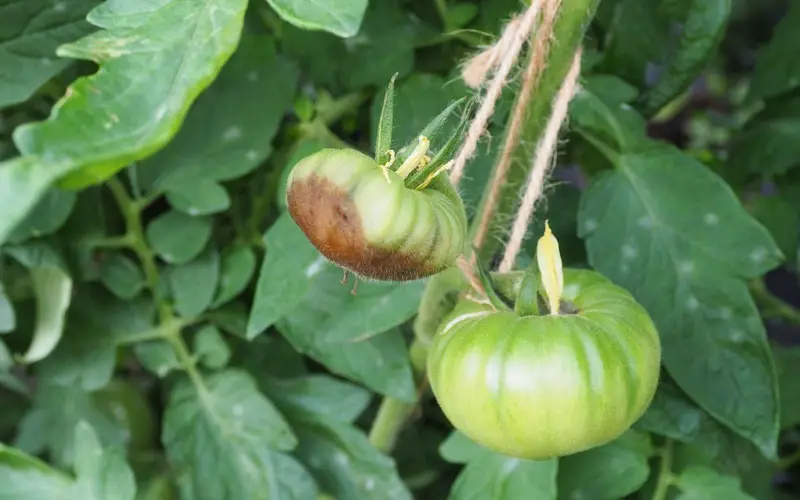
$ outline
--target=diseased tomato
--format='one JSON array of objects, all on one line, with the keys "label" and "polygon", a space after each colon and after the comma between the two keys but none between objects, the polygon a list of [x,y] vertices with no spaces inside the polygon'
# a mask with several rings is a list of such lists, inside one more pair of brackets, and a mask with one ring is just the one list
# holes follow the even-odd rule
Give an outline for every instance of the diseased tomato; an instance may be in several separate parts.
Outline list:
[{"label": "diseased tomato", "polygon": [[410,168],[389,169],[380,165],[371,157],[353,149],[324,149],[305,158],[295,165],[287,180],[287,204],[290,214],[309,240],[326,258],[357,275],[378,280],[403,281],[418,279],[434,274],[452,265],[465,246],[467,223],[463,203],[445,175],[432,176],[427,185],[408,187],[406,179],[415,168],[426,161],[427,139],[423,138],[422,154],[412,155],[406,161]]},{"label": "diseased tomato", "polygon": [[[625,290],[615,285],[599,273],[589,270],[561,269],[559,260],[552,281],[542,271],[542,280],[549,294],[560,305],[558,314],[522,314],[510,308],[499,308],[489,303],[463,298],[443,320],[430,346],[428,372],[431,388],[442,410],[455,427],[473,440],[500,453],[521,458],[539,460],[576,453],[611,441],[632,426],[645,411],[653,398],[659,377],[661,349],[658,333],[646,310]],[[511,282],[515,299],[526,272],[516,271],[500,276],[498,281]]]}]

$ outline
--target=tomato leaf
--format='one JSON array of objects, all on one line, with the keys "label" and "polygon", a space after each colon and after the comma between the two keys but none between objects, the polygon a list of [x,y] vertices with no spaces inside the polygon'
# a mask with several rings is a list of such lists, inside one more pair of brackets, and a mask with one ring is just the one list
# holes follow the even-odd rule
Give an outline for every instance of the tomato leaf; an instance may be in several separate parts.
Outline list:
[{"label": "tomato leaf", "polygon": [[[164,148],[141,162],[137,170],[139,182],[143,190],[153,193],[164,191],[186,191],[186,186],[203,185],[238,178],[252,171],[266,159],[273,150],[272,142],[285,113],[293,99],[299,75],[296,66],[284,56],[277,53],[272,37],[255,35],[245,31],[235,51],[212,84],[196,99],[178,133]],[[202,213],[222,205],[221,193],[217,192],[212,203],[206,200],[200,208],[201,201],[193,198],[190,207],[175,207],[185,212],[194,207]],[[171,203],[182,204],[174,193],[168,196]]]},{"label": "tomato leaf", "polygon": [[[14,131],[14,142],[24,156],[0,164],[0,184],[3,188],[3,215],[0,219],[0,241],[4,241],[9,231],[38,201],[50,185],[58,180],[66,187],[84,187],[106,179],[131,162],[151,155],[172,139],[195,98],[211,83],[238,43],[247,4],[245,0],[209,0],[199,6],[195,0],[172,0],[155,3],[127,0],[105,3],[92,10],[87,20],[102,29],[74,43],[61,45],[56,53],[60,56],[87,59],[100,63],[102,69],[73,83],[48,120],[21,126]],[[161,36],[168,25],[169,36]]]},{"label": "tomato leaf", "polygon": [[723,475],[711,468],[699,466],[690,466],[683,470],[676,480],[676,485],[681,491],[676,500],[691,500],[699,498],[724,498],[734,500],[755,500],[755,498],[742,491],[739,479],[735,477]]},{"label": "tomato leaf", "polygon": [[161,378],[164,377],[174,370],[179,370],[181,367],[174,350],[168,342],[163,340],[156,340],[137,343],[134,347],[134,352],[137,358],[144,368]]},{"label": "tomato leaf", "polygon": [[201,179],[194,182],[187,182],[175,187],[168,187],[166,191],[166,197],[172,207],[184,213],[192,216],[201,215],[209,215],[227,210],[231,204],[231,200],[225,188],[216,182]]},{"label": "tomato leaf", "polygon": [[34,363],[47,357],[53,350],[59,342],[63,334],[65,317],[71,301],[73,284],[72,278],[63,270],[59,267],[53,266],[35,267],[30,270],[31,279],[35,296],[37,300],[36,317],[36,324],[33,334],[33,339],[28,349],[20,360],[25,363]]},{"label": "tomato leaf", "polygon": [[77,196],[74,192],[54,188],[47,192],[20,223],[16,227],[8,239],[9,244],[20,243],[31,238],[52,234],[62,227],[68,219],[75,204]]},{"label": "tomato leaf", "polygon": [[640,98],[641,106],[646,115],[652,115],[656,113],[682,92],[688,88],[698,76],[717,47],[725,34],[732,7],[732,0],[693,0],[682,15],[680,35],[667,55],[657,70],[661,74],[654,85],[649,86]]},{"label": "tomato leaf", "polygon": [[750,102],[762,99],[771,98],[792,90],[800,86],[800,65],[796,56],[796,49],[800,41],[800,33],[798,29],[800,25],[800,4],[790,3],[786,14],[777,25],[770,41],[758,54],[755,60],[755,67],[750,84],[747,98]]},{"label": "tomato leaf", "polygon": [[736,132],[732,140],[729,164],[735,171],[769,176],[783,174],[799,165],[800,149],[800,95],[791,94],[784,97],[778,97],[767,102],[765,107],[749,119],[741,129]]},{"label": "tomato leaf", "polygon": [[235,298],[244,291],[249,284],[256,267],[256,258],[254,253],[248,246],[235,246],[226,249],[222,254],[220,268],[221,266],[219,285],[213,302],[211,307],[216,308]]},{"label": "tomato leaf", "polygon": [[776,364],[779,382],[780,394],[784,396],[781,400],[781,429],[790,429],[800,424],[800,398],[792,397],[793,394],[797,394],[800,387],[800,347],[792,347],[788,348],[773,344],[772,349]]},{"label": "tomato leaf", "polygon": [[177,264],[186,263],[200,255],[211,237],[212,228],[211,219],[207,217],[192,217],[173,210],[164,213],[151,221],[146,228],[146,236],[154,251],[167,262]]},{"label": "tomato leaf", "polygon": [[198,257],[191,261],[171,267],[168,274],[170,286],[174,300],[175,309],[182,316],[186,318],[193,318],[206,311],[212,302],[216,291],[220,272],[219,254],[213,246],[209,246]]},{"label": "tomato leaf", "polygon": [[100,0],[80,0],[72,1],[68,4],[44,0],[6,0],[0,7],[0,16],[4,23],[4,30],[0,37],[0,108],[23,102],[51,78],[70,65],[71,61],[56,57],[56,50],[61,44],[73,41],[91,32],[93,27],[85,20],[86,15]]},{"label": "tomato leaf", "polygon": [[327,0],[323,2],[317,2],[310,0],[267,0],[270,6],[286,21],[300,28],[310,30],[323,30],[343,38],[352,37],[358,33],[368,4],[368,0]]},{"label": "tomato leaf", "polygon": [[195,386],[186,378],[173,388],[165,414],[162,438],[170,462],[175,469],[189,472],[178,478],[183,497],[201,500],[230,500],[246,498],[256,500],[276,498],[279,492],[273,463],[275,451],[291,451],[296,445],[296,438],[283,417],[268,399],[261,395],[249,375],[237,370],[228,370],[205,378],[202,386]]},{"label": "tomato leaf", "polygon": [[104,256],[99,272],[100,281],[113,293],[118,297],[122,299],[133,299],[145,288],[145,281],[144,276],[138,265],[132,259],[121,253],[117,252],[112,252]]},{"label": "tomato leaf", "polygon": [[4,485],[0,497],[4,500],[12,500],[26,498],[46,498],[50,500],[73,500],[75,491],[73,479],[64,473],[53,468],[44,462],[19,450],[0,443],[0,484]]},{"label": "tomato leaf", "polygon": [[293,220],[289,213],[285,211],[263,236],[267,251],[259,275],[254,299],[247,326],[247,336],[250,340],[260,334],[300,303],[312,285],[312,280],[325,268],[332,265],[311,245],[301,230]]},{"label": "tomato leaf", "polygon": [[[266,384],[266,390],[289,420],[299,439],[299,443],[295,453],[308,467],[321,487],[335,497],[356,500],[369,500],[376,498],[391,500],[410,500],[412,497],[397,472],[393,459],[383,454],[373,447],[363,432],[348,423],[354,412],[343,405],[343,399],[363,408],[365,394],[357,388],[344,384],[336,383],[327,377],[311,376],[285,384]],[[291,387],[298,388],[298,384],[305,386],[310,394],[305,391],[287,390]],[[338,409],[346,410],[340,415]]]},{"label": "tomato leaf", "polygon": [[196,332],[194,339],[194,353],[201,361],[204,365],[211,369],[219,369],[223,368],[227,365],[231,355],[230,350],[221,333],[217,328],[212,325],[206,325]]},{"label": "tomato leaf", "polygon": [[118,448],[108,449],[103,449],[97,435],[90,425],[84,421],[80,421],[75,428],[75,470],[78,477],[78,488],[83,494],[81,498],[97,500],[133,500],[136,493],[136,484],[133,472],[125,460],[124,451]]},{"label": "tomato leaf", "polygon": [[[665,366],[683,390],[716,418],[756,444],[768,456],[774,456],[778,429],[778,404],[775,372],[763,325],[743,280],[762,275],[784,259],[766,229],[749,216],[728,187],[704,166],[670,146],[649,141],[636,150],[614,157],[616,171],[599,174],[583,197],[579,214],[580,235],[586,242],[590,264],[619,285],[626,287],[650,312],[660,332]],[[686,192],[703,193],[702,197],[684,197]]]},{"label": "tomato leaf", "polygon": [[555,500],[557,496],[556,478],[558,467],[558,460],[554,459],[543,461],[526,461],[505,456],[487,451],[467,463],[458,476],[450,492],[449,500],[475,500],[490,497],[494,500],[520,500],[531,498],[546,500]]},{"label": "tomato leaf", "polygon": [[648,461],[654,450],[647,435],[632,431],[628,431],[620,437],[605,445],[576,454],[560,458],[558,466],[558,493],[560,498],[588,498],[600,500],[610,500],[624,498],[641,488],[650,475],[650,467]]},{"label": "tomato leaf", "polygon": [[16,326],[16,316],[13,304],[5,292],[5,288],[0,281],[0,334],[10,332],[14,330]]},{"label": "tomato leaf", "polygon": [[76,444],[74,430],[77,424],[82,421],[88,422],[97,434],[103,446],[115,446],[125,444],[126,430],[100,410],[90,394],[73,385],[62,385],[44,381],[38,387],[32,407],[20,423],[19,432],[14,441],[15,446],[28,453],[39,453],[48,450],[51,463],[64,467],[70,467],[74,464],[75,448]]},{"label": "tomato leaf", "polygon": [[313,374],[288,379],[266,378],[262,381],[266,391],[280,408],[285,405],[296,409],[300,409],[318,417],[348,423],[355,421],[366,408],[372,399],[369,391],[354,384],[325,375]]}]

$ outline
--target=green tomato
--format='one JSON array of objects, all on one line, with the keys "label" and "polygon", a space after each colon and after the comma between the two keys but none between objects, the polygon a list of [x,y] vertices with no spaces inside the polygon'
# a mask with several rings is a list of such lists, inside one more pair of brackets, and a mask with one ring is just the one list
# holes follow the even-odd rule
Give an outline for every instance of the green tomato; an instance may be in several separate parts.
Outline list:
[{"label": "green tomato", "polygon": [[299,161],[292,170],[287,181],[287,204],[290,214],[312,244],[329,260],[358,275],[378,280],[399,281],[415,280],[435,274],[451,266],[462,251],[466,242],[467,221],[463,203],[445,175],[439,175],[424,189],[409,189],[400,175],[388,169],[384,171],[371,157],[352,149],[323,149]]},{"label": "green tomato", "polygon": [[[572,454],[605,444],[619,436],[633,425],[647,409],[655,393],[660,371],[661,346],[657,330],[644,308],[626,291],[594,271],[565,269],[563,297],[576,312],[556,315],[520,315],[510,310],[496,310],[491,305],[462,298],[454,310],[444,318],[431,344],[428,365],[431,388],[442,410],[454,426],[474,441],[502,454],[526,459],[539,460]],[[514,272],[513,276],[518,286],[524,273]]]}]

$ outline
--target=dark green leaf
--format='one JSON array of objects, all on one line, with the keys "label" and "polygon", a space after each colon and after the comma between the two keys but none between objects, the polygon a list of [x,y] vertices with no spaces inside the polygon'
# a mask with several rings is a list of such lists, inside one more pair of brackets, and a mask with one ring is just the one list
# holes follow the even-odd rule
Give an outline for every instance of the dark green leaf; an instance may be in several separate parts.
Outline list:
[{"label": "dark green leaf", "polygon": [[3,31],[0,35],[0,109],[26,100],[40,87],[70,64],[70,61],[56,56],[56,50],[61,44],[73,41],[92,31],[92,26],[84,20],[89,10],[99,3],[99,0],[74,0],[68,3],[54,2],[50,0],[4,0],[0,5],[0,19],[3,19]]},{"label": "dark green leaf", "polygon": [[796,50],[800,42],[800,5],[791,1],[788,11],[775,29],[771,40],[759,53],[755,59],[756,63],[749,90],[748,100],[753,101],[777,96],[800,86],[800,63],[796,56]]},{"label": "dark green leaf", "polygon": [[797,255],[798,249],[798,240],[800,236],[800,211],[796,205],[788,200],[788,196],[782,195],[764,196],[756,198],[751,204],[749,208],[754,217],[768,229],[783,254],[787,257]]},{"label": "dark green leaf", "polygon": [[253,170],[267,158],[273,149],[271,143],[286,110],[290,107],[299,73],[292,63],[276,53],[274,42],[269,37],[252,35],[245,32],[236,51],[209,88],[201,94],[187,116],[185,122],[176,136],[164,149],[141,163],[138,170],[140,182],[145,190],[181,189],[185,185],[191,185],[201,181],[222,181],[237,178]]},{"label": "dark green leaf", "polygon": [[50,356],[37,365],[38,373],[42,380],[48,380],[61,385],[70,385],[80,387],[87,391],[94,391],[104,386],[111,380],[116,361],[117,349],[117,342],[151,330],[154,308],[149,298],[133,301],[117,300],[100,289],[94,289],[86,287],[77,295],[69,311],[63,339]]},{"label": "dark green leaf", "polygon": [[[381,393],[406,401],[414,401],[415,394],[406,346],[399,331],[390,328],[413,315],[411,298],[403,292],[396,294],[400,303],[394,304],[387,299],[395,295],[385,295],[382,299],[368,298],[361,299],[366,308],[360,309],[358,297],[370,287],[380,291],[386,284],[363,284],[354,298],[348,288],[340,283],[340,273],[335,269],[327,268],[314,281],[314,285],[296,307],[276,324],[277,328],[296,349],[323,364],[335,373],[359,382]],[[388,307],[389,303],[406,312],[402,315],[394,312],[386,317],[373,314],[372,307]],[[339,326],[344,323],[363,330],[349,333],[361,333],[347,338],[342,336]],[[405,287],[417,297],[417,304],[422,291],[420,284],[408,283],[394,286]]]},{"label": "dark green leaf", "polygon": [[235,298],[248,286],[256,268],[256,259],[255,254],[248,246],[236,246],[226,249],[223,253],[221,259],[221,266],[219,284],[212,306],[216,308]]},{"label": "dark green leaf", "polygon": [[[653,143],[615,158],[616,170],[599,175],[585,194],[580,211],[580,235],[586,241],[590,264],[618,284],[630,290],[652,315],[661,335],[665,365],[680,387],[713,416],[758,445],[765,454],[774,456],[778,429],[778,406],[775,373],[762,322],[743,280],[761,275],[777,265],[783,257],[765,228],[750,217],[728,187],[704,166],[670,146]],[[700,193],[704,195],[688,197],[684,193]]]},{"label": "dark green leaf", "polygon": [[259,393],[252,379],[245,373],[235,370],[228,370],[206,378],[203,386],[195,386],[187,379],[182,380],[172,391],[165,415],[162,439],[172,466],[183,474],[178,478],[183,497],[199,500],[264,500],[277,498],[278,479],[274,474],[273,457],[274,451],[288,451],[296,446],[296,438],[282,416],[268,400]]},{"label": "dark green leaf", "polygon": [[[268,390],[289,420],[299,439],[299,444],[295,453],[308,467],[321,487],[336,498],[352,500],[371,500],[375,498],[390,500],[411,500],[411,496],[397,473],[393,459],[381,453],[372,445],[362,431],[350,425],[339,416],[331,417],[332,410],[341,404],[334,400],[341,391],[350,392],[349,388],[341,387],[333,394],[317,394],[309,398],[307,393],[287,390],[272,391],[276,387],[271,385]],[[320,380],[307,378],[307,383],[315,385],[314,393],[322,388]]]},{"label": "dark green leaf", "polygon": [[145,368],[159,377],[163,378],[173,370],[179,370],[181,366],[171,345],[165,339],[138,343],[134,347],[134,351],[138,359]]},{"label": "dark green leaf", "polygon": [[800,399],[794,395],[800,394],[800,347],[787,348],[773,344],[772,349],[777,369],[779,385],[779,390],[782,397],[780,406],[781,412],[781,428],[788,429],[800,424]]},{"label": "dark green leaf", "polygon": [[226,366],[230,358],[230,349],[218,329],[211,325],[206,325],[199,330],[195,335],[194,340],[194,353],[207,368],[214,369],[220,369]]},{"label": "dark green leaf", "polygon": [[131,299],[135,297],[142,291],[145,286],[145,282],[144,277],[137,263],[122,253],[115,252],[104,255],[99,273],[100,281],[113,293],[118,297],[122,299]]},{"label": "dark green leaf", "polygon": [[738,172],[752,173],[767,176],[783,174],[800,163],[800,101],[800,95],[793,95],[769,101],[764,109],[754,115],[732,139],[729,161],[731,168]]},{"label": "dark green leaf", "polygon": [[615,145],[616,150],[625,151],[635,146],[647,135],[646,120],[635,110],[630,106],[600,99],[600,98],[586,89],[582,89],[575,96],[570,105],[570,116],[580,131],[587,131],[593,136],[600,138],[605,142]]},{"label": "dark green leaf", "polygon": [[273,462],[275,476],[278,483],[278,493],[277,498],[291,500],[319,499],[320,497],[316,482],[308,470],[298,460],[291,456],[286,454],[276,452],[271,454]]},{"label": "dark green leaf", "polygon": [[261,268],[252,308],[248,322],[247,331],[248,338],[253,338],[264,331],[300,303],[311,287],[312,281],[323,269],[332,265],[312,246],[289,213],[285,211],[265,234],[264,239],[267,249],[266,255]]},{"label": "dark green leaf", "polygon": [[33,407],[20,423],[19,433],[15,440],[14,445],[27,452],[36,453],[47,451],[52,462],[59,466],[67,467],[73,465],[75,445],[74,427],[82,420],[88,422],[97,433],[104,446],[122,445],[126,438],[126,430],[97,407],[90,394],[77,387],[70,385],[65,386],[44,382],[38,386]]},{"label": "dark green leaf", "polygon": [[655,84],[651,85],[639,99],[645,114],[652,115],[656,113],[689,87],[697,77],[725,34],[731,10],[732,0],[692,0],[682,17],[679,38],[673,42],[669,52],[656,70],[660,74]]},{"label": "dark green leaf", "polygon": [[649,459],[653,452],[649,438],[646,434],[641,434],[634,431],[628,431],[620,437],[605,445],[584,452],[560,458],[558,466],[558,492],[559,498],[569,499],[582,498],[597,500],[611,500],[623,498],[641,488],[650,475]]},{"label": "dark green leaf", "polygon": [[453,463],[466,463],[490,451],[467,437],[461,432],[454,430],[442,444],[440,447],[440,455],[447,461]]},{"label": "dark green leaf", "polygon": [[180,315],[186,318],[196,317],[206,311],[212,302],[216,291],[220,276],[220,269],[219,254],[214,247],[210,246],[194,260],[170,268],[168,276],[176,310]]},{"label": "dark green leaf", "polygon": [[368,2],[367,0],[328,0],[322,3],[309,0],[267,0],[271,7],[285,20],[300,28],[311,30],[323,30],[344,38],[352,37],[358,33]]},{"label": "dark green leaf", "polygon": [[57,189],[52,189],[45,194],[21,222],[15,227],[8,240],[11,243],[19,243],[31,238],[52,234],[64,225],[71,213],[77,197],[74,192]]},{"label": "dark green leaf", "polygon": [[175,209],[192,216],[203,215],[208,215],[227,210],[230,206],[231,201],[224,187],[214,181],[199,179],[194,182],[182,184],[166,188],[166,196],[171,206]]},{"label": "dark green leaf", "polygon": [[742,491],[739,479],[735,477],[723,475],[708,467],[692,466],[683,470],[676,480],[676,484],[681,491],[675,500],[727,499],[734,500],[757,500],[743,491]]},{"label": "dark green leaf", "polygon": [[[14,132],[15,143],[24,156],[0,164],[0,199],[4,200],[0,228],[0,242],[4,241],[10,228],[29,212],[51,184],[62,178],[64,187],[82,187],[106,179],[129,163],[154,153],[172,139],[195,98],[211,83],[238,43],[247,4],[246,0],[211,0],[199,8],[195,0],[169,0],[150,2],[128,0],[104,3],[90,13],[88,20],[103,29],[72,44],[61,45],[57,52],[58,56],[88,59],[98,62],[102,69],[73,83],[48,120],[19,127]],[[170,36],[161,36],[166,29]]]},{"label": "dark green leaf", "polygon": [[353,384],[333,378],[326,375],[315,374],[289,379],[268,379],[264,382],[267,391],[278,406],[287,405],[292,405],[318,417],[331,420],[349,423],[353,421],[365,410],[371,399],[370,393],[366,390]]},{"label": "dark green leaf", "polygon": [[189,262],[201,253],[210,239],[212,230],[211,218],[203,217],[192,217],[176,211],[168,211],[151,221],[148,225],[146,230],[147,238],[152,247],[159,256],[169,263],[177,264]]}]

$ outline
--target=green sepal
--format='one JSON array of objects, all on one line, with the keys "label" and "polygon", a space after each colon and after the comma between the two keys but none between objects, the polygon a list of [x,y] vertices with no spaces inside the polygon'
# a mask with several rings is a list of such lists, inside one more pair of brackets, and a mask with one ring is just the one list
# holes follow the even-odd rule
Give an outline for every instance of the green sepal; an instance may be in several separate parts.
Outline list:
[{"label": "green sepal", "polygon": [[523,278],[520,287],[514,306],[515,312],[520,316],[540,315],[539,303],[539,296],[538,292],[539,288],[539,275],[532,264],[526,270]]},{"label": "green sepal", "polygon": [[419,143],[419,136],[424,136],[430,139],[432,147],[437,142],[435,137],[437,133],[447,121],[457,107],[466,98],[460,98],[452,103],[435,117],[415,136],[410,139],[397,153],[397,157],[393,166],[393,170],[399,167],[415,149]]},{"label": "green sepal", "polygon": [[375,145],[375,159],[378,164],[385,164],[389,158],[388,152],[391,148],[393,127],[394,83],[399,73],[395,73],[390,80],[385,94],[379,119]]},{"label": "green sepal", "polygon": [[512,303],[503,297],[499,292],[492,281],[489,271],[475,250],[476,260],[476,265],[479,275],[478,277],[480,282],[483,287],[487,297],[490,302],[496,309],[506,311],[512,310]]},{"label": "green sepal", "polygon": [[434,172],[448,161],[449,161],[459,145],[466,132],[469,125],[469,120],[462,120],[460,124],[451,135],[443,146],[437,150],[430,163],[412,174],[407,181],[407,185],[411,187],[417,186],[424,182],[430,174]]}]

